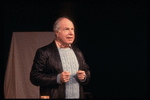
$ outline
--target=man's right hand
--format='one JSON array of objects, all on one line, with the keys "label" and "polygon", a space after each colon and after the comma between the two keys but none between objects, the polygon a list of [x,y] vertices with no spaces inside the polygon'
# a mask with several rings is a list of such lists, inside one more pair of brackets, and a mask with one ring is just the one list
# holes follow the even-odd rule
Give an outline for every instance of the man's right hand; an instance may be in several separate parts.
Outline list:
[{"label": "man's right hand", "polygon": [[70,77],[71,73],[67,71],[63,71],[60,75],[60,79],[62,83],[64,83],[68,82]]}]

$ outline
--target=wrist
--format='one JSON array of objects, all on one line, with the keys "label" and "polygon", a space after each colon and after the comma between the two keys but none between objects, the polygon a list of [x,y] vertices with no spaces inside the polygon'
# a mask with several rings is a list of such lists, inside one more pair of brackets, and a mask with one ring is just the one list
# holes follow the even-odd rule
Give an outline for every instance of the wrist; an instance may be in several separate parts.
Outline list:
[{"label": "wrist", "polygon": [[61,73],[57,75],[57,82],[58,84],[62,84],[61,79],[60,81],[60,77]]}]

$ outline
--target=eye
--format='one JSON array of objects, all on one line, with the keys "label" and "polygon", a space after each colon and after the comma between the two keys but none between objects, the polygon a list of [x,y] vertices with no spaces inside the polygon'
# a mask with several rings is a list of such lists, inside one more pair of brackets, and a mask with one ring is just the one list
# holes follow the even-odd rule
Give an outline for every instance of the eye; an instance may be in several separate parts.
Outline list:
[{"label": "eye", "polygon": [[69,28],[65,28],[65,30],[69,30]]},{"label": "eye", "polygon": [[74,28],[71,28],[71,30],[74,30]]}]

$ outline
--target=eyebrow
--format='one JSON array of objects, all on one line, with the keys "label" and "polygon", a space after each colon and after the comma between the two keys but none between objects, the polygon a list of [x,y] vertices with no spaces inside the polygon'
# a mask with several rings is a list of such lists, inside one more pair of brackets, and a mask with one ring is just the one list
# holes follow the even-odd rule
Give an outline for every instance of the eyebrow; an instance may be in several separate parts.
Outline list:
[{"label": "eyebrow", "polygon": [[70,28],[66,27],[63,29],[76,29],[74,27]]}]

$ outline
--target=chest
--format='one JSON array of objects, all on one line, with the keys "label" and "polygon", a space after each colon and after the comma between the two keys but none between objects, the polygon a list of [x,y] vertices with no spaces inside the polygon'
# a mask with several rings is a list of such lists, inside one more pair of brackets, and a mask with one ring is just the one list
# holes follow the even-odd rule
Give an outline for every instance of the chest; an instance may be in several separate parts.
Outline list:
[{"label": "chest", "polygon": [[79,66],[77,58],[73,50],[69,48],[67,49],[59,49],[59,53],[62,65],[63,69],[63,71],[67,71],[71,73],[72,75],[77,74],[75,73],[79,70]]}]

